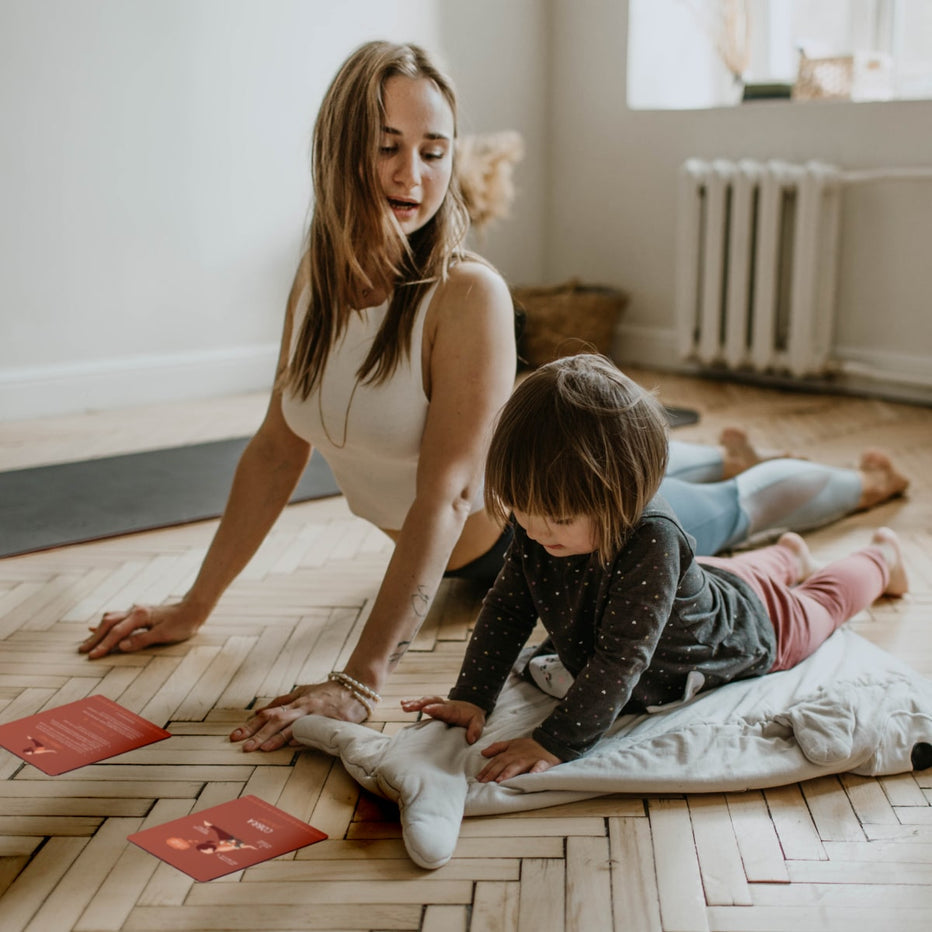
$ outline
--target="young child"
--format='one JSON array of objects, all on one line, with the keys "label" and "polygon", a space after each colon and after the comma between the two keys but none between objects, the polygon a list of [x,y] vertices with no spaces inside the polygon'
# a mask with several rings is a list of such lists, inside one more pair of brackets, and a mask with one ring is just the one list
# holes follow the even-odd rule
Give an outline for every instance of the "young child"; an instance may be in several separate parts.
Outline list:
[{"label": "young child", "polygon": [[491,512],[511,516],[516,532],[504,566],[483,604],[457,682],[446,700],[438,696],[403,701],[402,707],[465,728],[468,743],[478,740],[504,682],[539,619],[549,635],[529,663],[525,674],[562,700],[529,737],[494,743],[481,752],[490,759],[477,779],[501,782],[524,772],[538,772],[588,753],[621,713],[645,712],[734,680],[791,668],[810,655],[834,630],[881,595],[900,596],[908,589],[896,534],[885,527],[875,531],[870,546],[819,569],[801,537],[785,533],[776,545],[726,558],[695,557],[692,540],[657,491],[664,474],[668,447],[666,417],[659,403],[602,356],[577,355],[542,366],[521,383],[501,412],[487,461],[485,495]]}]

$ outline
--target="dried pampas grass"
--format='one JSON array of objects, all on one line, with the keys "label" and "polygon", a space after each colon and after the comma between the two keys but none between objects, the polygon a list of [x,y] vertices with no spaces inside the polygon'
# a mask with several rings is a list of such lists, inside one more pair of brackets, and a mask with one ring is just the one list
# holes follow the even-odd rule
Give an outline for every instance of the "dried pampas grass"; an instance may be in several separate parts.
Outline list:
[{"label": "dried pampas grass", "polygon": [[467,135],[458,139],[456,154],[457,176],[474,230],[481,234],[492,221],[508,216],[515,194],[513,179],[513,168],[524,156],[524,146],[522,136],[517,131],[503,131],[498,133]]}]

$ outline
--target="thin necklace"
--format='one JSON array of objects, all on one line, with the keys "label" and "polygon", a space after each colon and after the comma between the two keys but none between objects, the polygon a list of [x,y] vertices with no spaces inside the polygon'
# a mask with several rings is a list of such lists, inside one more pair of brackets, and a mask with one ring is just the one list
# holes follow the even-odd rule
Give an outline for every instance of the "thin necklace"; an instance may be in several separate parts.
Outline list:
[{"label": "thin necklace", "polygon": [[360,377],[357,375],[354,385],[348,400],[344,418],[342,441],[338,443],[334,440],[329,431],[326,424],[322,408],[323,376],[317,393],[318,397],[318,410],[322,428],[325,435],[335,449],[343,449],[347,443],[348,425],[348,420],[355,395],[360,383]]},{"label": "thin necklace", "polygon": [[[343,432],[342,442],[338,443],[332,437],[326,425],[322,408],[322,401],[323,385],[325,374],[325,370],[321,377],[319,388],[317,393],[318,397],[318,410],[322,428],[325,435],[333,447],[337,449],[343,449],[347,443],[348,425],[348,420],[355,395],[360,383],[360,376],[357,374],[347,405],[344,417]],[[364,289],[363,293],[363,297],[372,292],[372,289]],[[345,332],[342,339],[346,339]]]}]

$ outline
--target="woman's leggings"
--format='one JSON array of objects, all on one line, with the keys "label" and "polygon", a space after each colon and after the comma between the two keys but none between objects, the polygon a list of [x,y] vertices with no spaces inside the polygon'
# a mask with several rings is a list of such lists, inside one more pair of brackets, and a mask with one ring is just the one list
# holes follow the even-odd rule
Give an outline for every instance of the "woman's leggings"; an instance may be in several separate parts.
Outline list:
[{"label": "woman's leggings", "polygon": [[[700,475],[716,475],[713,452],[718,455],[717,475],[721,477],[721,457],[714,448],[691,444],[671,443],[670,467],[660,487],[660,494],[667,500],[686,530],[696,541],[696,553],[710,555],[744,542],[749,538],[765,532],[775,534],[786,530],[805,531],[828,524],[856,510],[862,491],[862,477],[857,471],[788,458],[766,460],[727,480],[699,480]],[[699,448],[687,450],[689,455],[683,457],[683,448]]]},{"label": "woman's leggings", "polygon": [[809,656],[842,624],[876,600],[885,590],[889,582],[889,568],[878,546],[870,546],[824,567],[799,584],[795,584],[798,571],[797,559],[789,548],[775,545],[741,553],[729,558],[701,557],[698,562],[703,565],[712,565],[728,570],[746,581],[761,599],[776,632],[777,656],[771,672],[791,668]]},{"label": "woman's leggings", "polygon": [[[775,534],[787,530],[804,531],[830,523],[856,510],[862,490],[861,474],[855,471],[794,459],[773,459],[757,464],[732,479],[722,480],[722,458],[718,447],[671,441],[667,474],[660,487],[660,493],[669,503],[686,531],[696,540],[696,554],[712,555],[764,532]],[[470,579],[491,586],[503,563],[511,537],[511,529],[507,526],[502,535],[489,551],[461,568],[445,573],[445,577]]]}]

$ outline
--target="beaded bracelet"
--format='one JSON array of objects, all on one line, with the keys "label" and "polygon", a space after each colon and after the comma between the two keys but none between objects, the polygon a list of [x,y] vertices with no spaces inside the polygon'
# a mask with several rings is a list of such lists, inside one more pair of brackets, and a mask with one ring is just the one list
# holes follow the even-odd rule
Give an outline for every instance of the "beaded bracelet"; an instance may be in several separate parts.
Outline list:
[{"label": "beaded bracelet", "polygon": [[371,716],[374,710],[374,704],[381,701],[381,696],[376,692],[364,684],[356,680],[344,672],[335,670],[328,675],[329,680],[338,683],[350,692],[356,700],[362,704],[367,711],[367,717]]},{"label": "beaded bracelet", "polygon": [[377,692],[349,675],[343,671],[335,671],[328,675],[330,679],[343,683],[347,687],[364,695],[375,702],[380,702],[382,698]]}]

